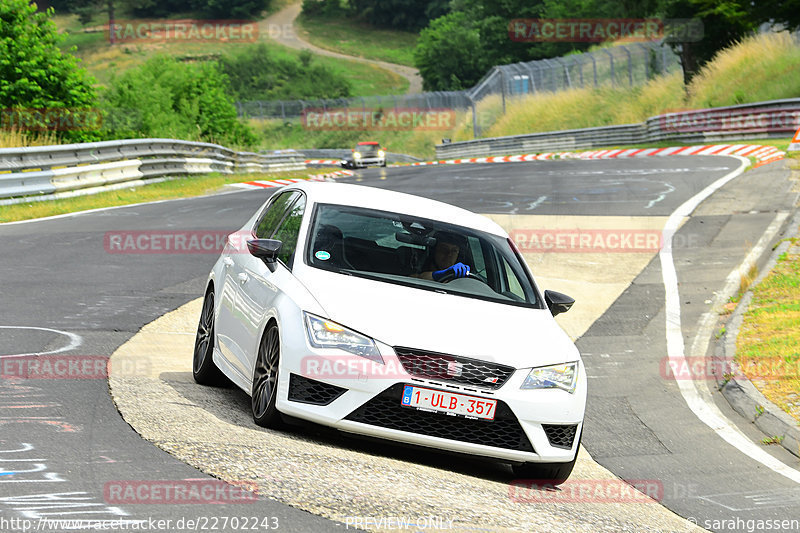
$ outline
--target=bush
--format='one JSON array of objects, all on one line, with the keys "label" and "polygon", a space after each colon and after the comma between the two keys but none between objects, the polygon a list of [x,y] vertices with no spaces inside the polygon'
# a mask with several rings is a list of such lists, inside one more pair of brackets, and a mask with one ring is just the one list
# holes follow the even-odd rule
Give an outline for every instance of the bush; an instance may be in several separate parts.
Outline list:
[{"label": "bush", "polygon": [[256,137],[252,130],[238,120],[235,106],[231,98],[228,79],[213,63],[185,64],[167,56],[156,56],[139,67],[128,71],[118,78],[113,78],[110,87],[103,95],[103,108],[105,113],[104,134],[107,138],[150,137],[161,137],[212,142],[229,145],[250,146],[255,145]]},{"label": "bush", "polygon": [[[60,41],[55,24],[50,20],[53,10],[37,14],[36,6],[25,0],[1,0],[0,6],[0,109],[28,109],[55,111],[60,120],[83,116],[95,105],[97,97],[93,84],[94,80],[80,67],[76,58],[59,50],[58,45]],[[38,124],[24,125],[22,129],[52,131],[61,139],[73,141],[85,141],[97,139],[97,132],[79,125],[76,129],[63,129],[64,125],[53,125],[45,121]],[[0,124],[1,127],[14,125]]]},{"label": "bush", "polygon": [[230,79],[231,95],[237,100],[245,101],[250,100],[299,99],[308,98],[337,98],[351,96],[351,86],[345,78],[330,71],[324,66],[315,64],[311,53],[301,53],[299,59],[275,57],[264,42],[247,47],[240,52],[222,57],[219,62],[220,68]]}]

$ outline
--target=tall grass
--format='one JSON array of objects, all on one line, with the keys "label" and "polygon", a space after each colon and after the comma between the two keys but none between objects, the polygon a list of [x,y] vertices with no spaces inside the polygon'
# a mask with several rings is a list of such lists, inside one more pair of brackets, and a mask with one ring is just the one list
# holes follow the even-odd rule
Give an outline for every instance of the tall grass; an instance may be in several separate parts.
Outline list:
[{"label": "tall grass", "polygon": [[683,87],[680,73],[655,78],[644,85],[631,88],[600,87],[595,89],[574,89],[557,92],[537,93],[523,98],[507,100],[506,113],[486,132],[486,136],[497,136],[632,123],[644,121],[647,117],[683,106]]},{"label": "tall grass", "polygon": [[743,39],[740,43],[719,52],[713,59],[692,81],[689,88],[689,105],[694,108],[714,107],[794,97],[800,97],[800,47],[791,35],[785,32],[761,34]]},{"label": "tall grass", "polygon": [[7,130],[5,129],[0,129],[0,148],[11,148],[33,146],[43,146],[59,144],[58,140],[54,133],[50,131],[40,132],[25,132],[14,129]]}]

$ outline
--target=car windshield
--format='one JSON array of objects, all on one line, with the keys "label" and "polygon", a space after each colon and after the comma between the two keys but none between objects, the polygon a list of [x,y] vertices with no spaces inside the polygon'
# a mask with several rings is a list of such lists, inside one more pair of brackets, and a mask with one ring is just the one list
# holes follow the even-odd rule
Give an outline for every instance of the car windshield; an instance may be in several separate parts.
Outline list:
[{"label": "car windshield", "polygon": [[[420,289],[444,292],[466,297],[524,306],[543,308],[538,293],[509,241],[497,235],[450,224],[400,214],[342,205],[318,204],[313,215],[305,262],[312,267]],[[470,275],[465,277],[438,276],[438,282],[431,279],[431,272],[445,270],[454,263],[462,263],[470,267]],[[446,261],[451,264],[441,264],[442,258],[436,255],[438,245],[451,248],[452,253]]]},{"label": "car windshield", "polygon": [[356,146],[355,151],[359,152],[363,155],[375,155],[379,149],[379,145],[375,144],[360,144]]}]

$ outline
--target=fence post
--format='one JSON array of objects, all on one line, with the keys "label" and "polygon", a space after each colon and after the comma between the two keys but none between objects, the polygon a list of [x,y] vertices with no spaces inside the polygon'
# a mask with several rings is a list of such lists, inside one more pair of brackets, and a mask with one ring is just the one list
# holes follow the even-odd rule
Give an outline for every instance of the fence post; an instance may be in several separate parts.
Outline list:
[{"label": "fence post", "polygon": [[650,79],[649,64],[649,56],[650,50],[646,46],[641,43],[636,44],[643,50],[644,60],[644,81],[646,82]]},{"label": "fence post", "polygon": [[615,85],[615,79],[614,58],[612,53],[608,50],[604,48],[603,51],[604,52],[609,56],[610,60],[610,66],[611,84],[613,88]]},{"label": "fence post", "polygon": [[632,65],[632,59],[630,51],[629,51],[627,46],[622,46],[623,49],[627,55],[628,61],[628,71],[629,83],[629,87],[633,87]]},{"label": "fence post", "polygon": [[563,59],[559,57],[555,58],[554,58],[556,62],[560,63],[563,66],[566,78],[568,88],[572,88],[571,77],[567,66]]},{"label": "fence post", "polygon": [[501,69],[501,94],[503,114],[506,112],[506,82],[505,69]]},{"label": "fence post", "polygon": [[593,86],[596,88],[598,84],[597,75],[597,66],[595,57],[594,53],[591,53],[590,56],[591,59],[593,64]]},{"label": "fence post", "polygon": [[479,136],[480,131],[479,129],[477,119],[477,112],[476,103],[470,95],[467,96],[470,102],[472,111],[473,127],[473,135],[476,140]]}]

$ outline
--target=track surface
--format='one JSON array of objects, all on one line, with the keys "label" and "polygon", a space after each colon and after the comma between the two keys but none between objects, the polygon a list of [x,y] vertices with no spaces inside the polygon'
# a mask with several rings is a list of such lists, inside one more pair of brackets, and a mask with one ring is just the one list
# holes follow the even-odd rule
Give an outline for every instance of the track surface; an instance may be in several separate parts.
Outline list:
[{"label": "track surface", "polygon": [[[263,191],[248,192],[124,208],[46,221],[0,226],[0,289],[4,304],[0,310],[0,327],[0,354],[56,351],[71,342],[64,334],[18,327],[51,328],[81,336],[82,344],[66,353],[107,356],[146,323],[200,295],[214,255],[107,254],[103,246],[103,233],[113,230],[234,230],[266,199]],[[762,467],[720,440],[687,409],[674,383],[661,377],[658,364],[664,355],[664,297],[658,262],[653,261],[607,313],[578,341],[592,379],[584,444],[599,462],[626,479],[659,479],[664,485],[664,503],[680,515],[705,520],[789,519],[799,516],[800,494],[796,484]],[[104,501],[103,488],[108,481],[204,478],[198,472],[141,440],[120,418],[108,396],[105,380],[1,381],[0,386],[0,472],[18,472],[0,478],[0,518],[45,516],[75,518],[188,518],[211,514],[204,505],[141,506],[110,505]],[[363,171],[348,181],[405,191],[444,200],[477,212],[564,215],[666,215],[709,183],[737,166],[737,160],[717,156],[614,161],[567,161]],[[681,230],[687,241],[703,244],[676,251],[685,337],[689,341],[704,306],[780,209],[790,209],[795,197],[787,193],[786,180],[769,173],[769,165],[740,177],[711,198]],[[213,515],[276,516],[285,530],[320,531],[342,526],[267,500],[252,504],[215,506]],[[718,406],[757,441],[762,438],[721,401]],[[797,459],[774,447],[767,450],[796,468]],[[43,493],[62,501],[62,508],[43,508]]]}]

